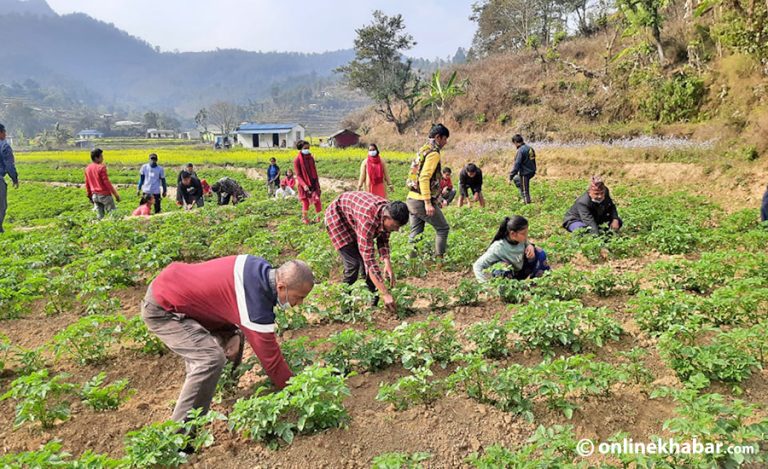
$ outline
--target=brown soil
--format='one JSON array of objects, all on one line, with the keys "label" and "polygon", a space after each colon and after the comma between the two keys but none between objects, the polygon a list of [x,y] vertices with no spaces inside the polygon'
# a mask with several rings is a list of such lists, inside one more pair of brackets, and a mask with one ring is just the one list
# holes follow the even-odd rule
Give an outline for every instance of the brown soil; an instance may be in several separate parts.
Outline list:
[{"label": "brown soil", "polygon": [[[222,423],[214,426],[216,444],[191,459],[192,467],[207,468],[252,467],[311,468],[368,468],[372,458],[386,451],[427,451],[434,455],[428,467],[460,467],[468,454],[495,443],[515,447],[524,443],[538,425],[573,424],[578,437],[604,439],[621,430],[628,431],[637,442],[662,432],[663,421],[673,416],[673,404],[665,400],[650,400],[646,386],[616,385],[611,396],[585,399],[571,421],[538,402],[535,407],[536,422],[531,423],[490,406],[479,404],[460,393],[447,396],[430,407],[420,406],[399,412],[375,399],[379,383],[394,381],[406,373],[400,367],[395,367],[376,373],[366,373],[350,378],[348,383],[352,394],[345,402],[351,416],[350,427],[297,437],[291,446],[272,451],[260,444],[242,440]],[[173,354],[149,358],[129,348],[114,349],[110,362],[98,367],[78,366],[66,360],[51,363],[54,371],[71,373],[73,382],[82,382],[103,370],[112,379],[127,378],[136,394],[117,411],[97,413],[75,402],[71,420],[57,424],[50,432],[24,427],[12,432],[14,405],[11,401],[0,402],[0,447],[4,453],[32,449],[54,438],[61,438],[66,449],[76,454],[88,449],[121,457],[123,439],[128,431],[168,418],[184,378],[184,364]],[[680,385],[673,372],[659,358],[654,341],[642,334],[623,310],[627,297],[600,298],[589,296],[584,299],[588,305],[611,307],[627,332],[619,342],[612,342],[600,349],[587,351],[596,354],[596,359],[614,363],[622,361],[616,353],[637,346],[649,349],[647,364],[656,379],[654,385]],[[78,318],[74,313],[51,317],[36,312],[25,318],[1,323],[3,333],[13,338],[13,343],[28,349],[44,344],[58,331]],[[516,310],[496,300],[485,300],[480,306],[459,308],[451,311],[458,329],[495,316],[510,317]],[[768,404],[768,372],[762,371],[745,384],[745,397],[752,402]],[[349,326],[341,324],[314,324],[303,330],[286,332],[283,341],[305,335],[312,339],[324,338]],[[405,280],[415,286],[450,285],[467,276],[468,272],[432,272],[427,277]],[[130,317],[136,314],[145,289],[138,287],[118,292],[123,314]],[[236,398],[249,395],[253,385],[264,379],[250,371],[242,380],[236,396],[213,406],[216,410],[227,414]],[[505,361],[533,366],[541,360],[540,353],[516,352]],[[381,311],[375,319],[375,327],[390,330],[401,322]],[[646,261],[633,260],[611,263],[616,270],[638,270]],[[0,381],[0,389],[5,389],[14,376],[8,373]],[[431,312],[424,310],[411,320],[422,320]],[[447,370],[435,373],[440,377],[447,375]]]}]

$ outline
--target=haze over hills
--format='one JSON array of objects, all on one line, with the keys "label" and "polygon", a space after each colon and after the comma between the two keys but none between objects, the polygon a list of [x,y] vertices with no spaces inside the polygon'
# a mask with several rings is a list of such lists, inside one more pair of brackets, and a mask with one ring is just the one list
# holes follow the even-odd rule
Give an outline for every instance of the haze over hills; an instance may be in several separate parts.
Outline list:
[{"label": "haze over hills", "polygon": [[[5,46],[0,49],[0,83],[10,84],[31,79],[47,88],[55,88],[89,106],[116,106],[126,109],[151,109],[177,112],[180,116],[191,117],[198,109],[218,100],[245,103],[269,99],[275,85],[287,89],[301,77],[306,85],[307,77],[326,80],[333,75],[333,69],[348,62],[354,55],[352,49],[316,54],[230,50],[179,53],[163,52],[146,42],[115,27],[82,14],[57,15],[44,0],[0,0],[0,40]],[[255,43],[250,49],[259,49]]]}]

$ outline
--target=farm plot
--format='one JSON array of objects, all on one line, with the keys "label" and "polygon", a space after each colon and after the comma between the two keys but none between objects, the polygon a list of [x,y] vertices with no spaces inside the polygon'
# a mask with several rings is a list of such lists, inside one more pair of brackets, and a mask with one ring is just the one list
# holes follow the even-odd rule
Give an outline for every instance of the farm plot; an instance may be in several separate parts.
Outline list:
[{"label": "farm plot", "polygon": [[[321,225],[300,225],[297,201],[266,200],[262,183],[241,177],[254,196],[236,207],[214,207],[144,220],[121,218],[128,210],[95,224],[81,188],[50,188],[41,181],[69,180],[75,170],[65,154],[57,171],[52,153],[23,167],[40,184],[11,200],[14,228],[38,225],[34,230],[14,229],[0,239],[0,367],[2,466],[23,467],[66,461],[72,467],[140,467],[191,464],[204,467],[600,467],[759,467],[766,464],[768,376],[764,370],[768,327],[768,231],[758,225],[756,209],[727,213],[706,199],[630,181],[610,185],[626,225],[621,236],[606,238],[572,237],[559,228],[563,212],[583,189],[583,181],[547,180],[533,186],[535,204],[523,207],[505,182],[488,177],[486,210],[449,208],[445,213],[452,227],[445,259],[431,258],[432,232],[429,227],[411,257],[406,232],[392,236],[392,258],[399,280],[397,318],[373,307],[364,286],[340,287],[341,263]],[[137,313],[147,283],[172,261],[194,262],[237,253],[260,254],[275,264],[295,257],[309,262],[320,281],[305,305],[278,316],[282,350],[297,376],[286,389],[275,393],[249,353],[240,368],[225,372],[212,412],[181,425],[167,421],[183,379],[184,365],[147,331]],[[531,239],[548,251],[554,271],[537,281],[498,281],[481,288],[471,275],[471,265],[489,243],[502,217],[514,213],[529,218]],[[578,456],[579,439],[648,441],[655,435],[686,441],[743,445],[763,450],[755,455]],[[360,164],[349,156],[330,155],[319,169],[327,177],[353,182]],[[231,174],[214,161],[197,169],[201,176]],[[127,176],[134,161],[115,159],[115,175]],[[392,167],[393,180],[404,180],[406,155]],[[199,451],[188,458],[178,451],[189,445]],[[177,164],[196,159],[179,151]],[[55,196],[61,211],[51,209],[51,192]],[[406,191],[399,187],[393,198],[403,200]],[[325,205],[336,195],[326,190]]]}]

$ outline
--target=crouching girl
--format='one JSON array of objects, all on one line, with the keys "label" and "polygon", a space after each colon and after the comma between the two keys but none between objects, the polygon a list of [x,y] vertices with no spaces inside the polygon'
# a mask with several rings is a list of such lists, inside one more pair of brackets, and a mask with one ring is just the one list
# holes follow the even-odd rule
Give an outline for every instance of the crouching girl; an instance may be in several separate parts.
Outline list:
[{"label": "crouching girl", "polygon": [[489,281],[488,276],[485,271],[496,264],[501,263],[506,265],[506,269],[497,269],[492,271],[492,277],[505,277],[520,280],[542,276],[545,271],[550,270],[545,252],[528,241],[528,220],[521,216],[505,217],[502,222],[491,244],[484,254],[474,263],[473,268],[476,277],[480,283]]}]

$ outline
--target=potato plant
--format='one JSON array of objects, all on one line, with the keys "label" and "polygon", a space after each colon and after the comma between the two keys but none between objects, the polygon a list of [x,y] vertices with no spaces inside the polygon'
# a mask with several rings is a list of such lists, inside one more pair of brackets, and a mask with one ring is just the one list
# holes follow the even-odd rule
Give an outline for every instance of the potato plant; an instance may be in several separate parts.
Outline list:
[{"label": "potato plant", "polygon": [[42,428],[47,429],[52,427],[58,421],[64,421],[70,418],[70,404],[68,400],[76,385],[63,381],[70,376],[63,374],[50,376],[48,370],[44,369],[18,378],[11,383],[10,388],[4,395],[0,396],[0,400],[13,399],[17,402],[14,429],[26,423],[39,422]]},{"label": "potato plant", "polygon": [[128,385],[128,380],[124,379],[118,380],[106,385],[106,372],[101,372],[84,384],[80,391],[80,397],[84,404],[97,411],[111,410],[115,410],[131,396],[136,391],[126,389]]},{"label": "potato plant", "polygon": [[423,469],[424,467],[421,463],[432,458],[432,454],[425,452],[406,453],[398,452],[380,454],[372,459],[371,469]]},{"label": "potato plant", "polygon": [[411,370],[411,374],[399,379],[392,384],[381,384],[376,399],[391,404],[398,410],[404,410],[416,405],[428,405],[444,397],[449,389],[450,381],[443,379],[435,379],[432,372],[429,368],[429,364],[425,364],[425,366]]},{"label": "potato plant", "polygon": [[465,335],[469,340],[475,344],[476,351],[487,358],[500,359],[509,356],[511,349],[508,336],[509,332],[507,324],[500,321],[498,314],[492,321],[486,322],[478,322],[466,329]]},{"label": "potato plant", "polygon": [[82,364],[92,365],[102,363],[109,357],[109,347],[118,342],[123,332],[126,322],[124,316],[91,315],[80,319],[55,335],[53,339],[52,347],[56,357],[67,356]]},{"label": "potato plant", "polygon": [[125,467],[125,460],[115,460],[106,455],[94,453],[90,450],[86,450],[78,459],[72,459],[71,454],[63,450],[61,442],[53,439],[35,451],[26,451],[13,454],[3,454],[0,458],[0,467],[11,469],[62,467],[77,469],[111,469]]},{"label": "potato plant", "polygon": [[313,365],[291,378],[284,389],[275,393],[261,395],[266,391],[263,387],[258,389],[252,398],[237,400],[229,417],[229,428],[255,441],[261,441],[276,448],[281,440],[290,445],[296,433],[309,433],[331,428],[345,427],[349,416],[342,402],[350,393],[345,383],[345,378],[332,368]]},{"label": "potato plant", "polygon": [[618,340],[623,331],[620,325],[610,317],[608,309],[584,307],[577,301],[536,300],[519,308],[517,313],[509,320],[509,331],[518,336],[515,344],[520,349],[539,349],[547,356],[554,356],[556,346],[566,347],[577,353],[587,346],[602,347],[606,340]]},{"label": "potato plant", "polygon": [[502,467],[515,468],[552,467],[578,467],[571,463],[577,458],[577,443],[572,426],[564,426],[556,425],[548,428],[540,425],[528,440],[527,444],[515,451],[510,450],[500,445],[492,445],[484,449],[483,453],[474,453],[467,458],[467,462],[476,469],[494,469]]},{"label": "potato plant", "polygon": [[439,319],[431,315],[426,321],[411,323],[404,323],[397,327],[393,332],[397,349],[400,354],[402,363],[405,368],[411,370],[427,366],[434,363],[438,364],[444,368],[449,364],[453,357],[461,348],[457,338],[457,333],[452,318]]}]

